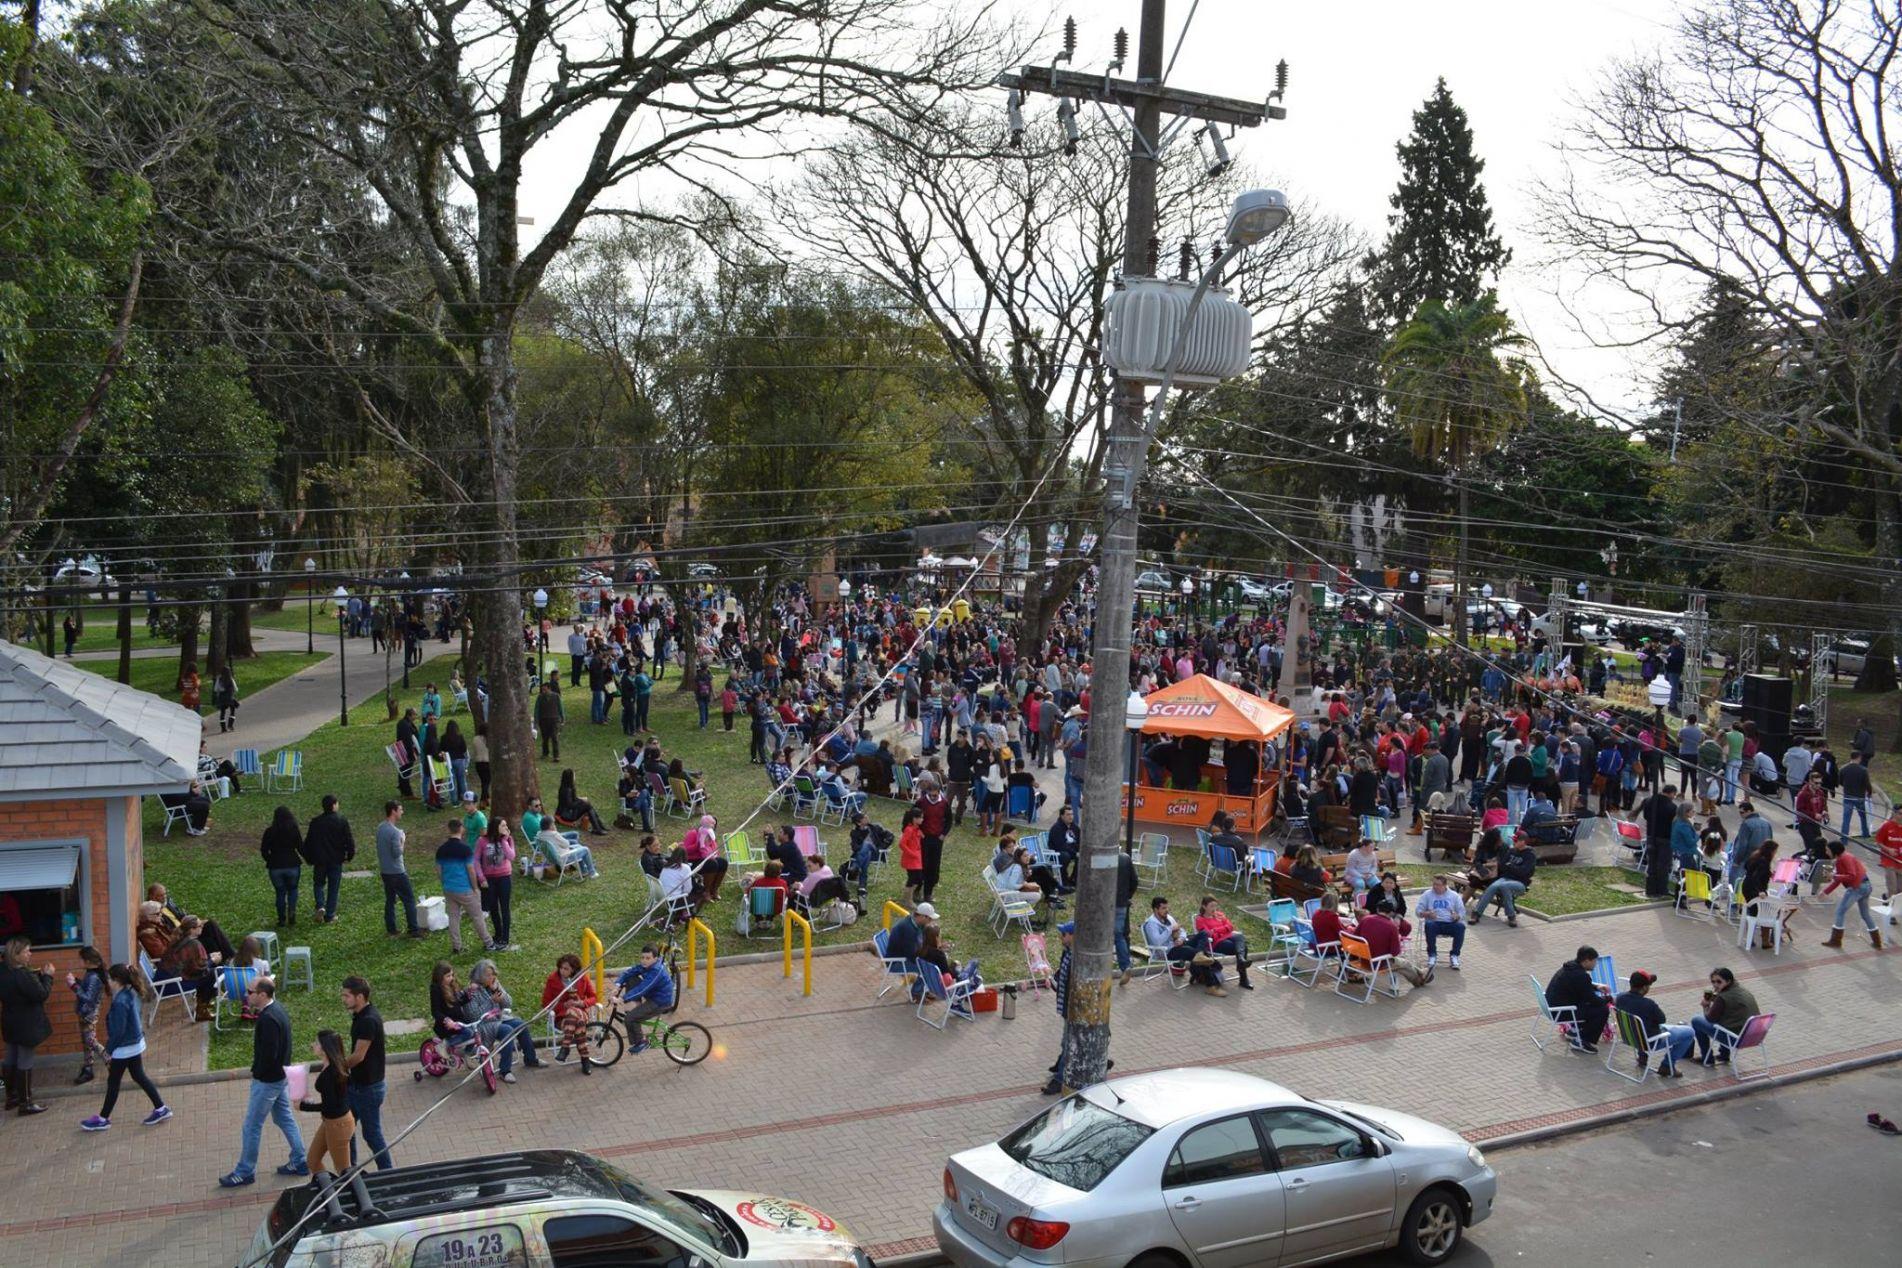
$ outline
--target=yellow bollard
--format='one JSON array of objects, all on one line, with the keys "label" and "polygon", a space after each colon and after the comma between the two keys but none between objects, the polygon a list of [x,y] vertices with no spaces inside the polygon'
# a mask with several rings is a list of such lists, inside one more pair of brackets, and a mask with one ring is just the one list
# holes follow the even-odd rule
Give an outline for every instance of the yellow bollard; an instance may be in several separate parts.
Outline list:
[{"label": "yellow bollard", "polygon": [[883,905],[883,927],[888,933],[891,928],[894,920],[894,913],[900,918],[910,915],[909,910],[892,900],[886,900]]},{"label": "yellow bollard", "polygon": [[795,912],[788,910],[783,921],[783,977],[792,977],[792,932],[795,921],[800,929],[803,938],[804,982],[803,994],[810,997],[812,986],[812,929],[807,919]]},{"label": "yellow bollard", "polygon": [[686,986],[691,987],[694,983],[697,941],[701,938],[705,939],[707,962],[705,1001],[710,1008],[714,1003],[717,948],[715,936],[710,927],[696,917],[690,920],[687,929],[687,955]]},{"label": "yellow bollard", "polygon": [[584,973],[591,974],[594,980],[597,1000],[605,1000],[605,946],[591,927],[584,927],[581,940],[581,955]]}]

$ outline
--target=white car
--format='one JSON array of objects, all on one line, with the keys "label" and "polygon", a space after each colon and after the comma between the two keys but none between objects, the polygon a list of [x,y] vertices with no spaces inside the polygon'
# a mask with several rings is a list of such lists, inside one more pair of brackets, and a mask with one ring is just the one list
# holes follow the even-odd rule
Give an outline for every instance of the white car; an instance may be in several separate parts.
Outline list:
[{"label": "white car", "polygon": [[1454,1255],[1465,1228],[1491,1215],[1497,1180],[1481,1153],[1453,1131],[1411,1116],[1347,1102],[1309,1100],[1281,1086],[1243,1073],[1205,1068],[1168,1070],[1101,1083],[1058,1101],[998,1141],[951,1157],[933,1225],[941,1252],[960,1268],[1014,1268],[1061,1263],[1067,1268],[1288,1268],[1396,1246],[1414,1263],[1436,1266]]},{"label": "white car", "polygon": [[[299,1185],[282,1191],[253,1240],[248,1260],[285,1268],[318,1268],[345,1264],[483,1268],[562,1268],[566,1265],[698,1265],[702,1268],[872,1267],[870,1259],[843,1226],[820,1211],[790,1199],[721,1190],[665,1190],[645,1184],[603,1160],[573,1150],[534,1150],[364,1172],[349,1184]],[[283,1247],[269,1251],[318,1203],[320,1208]]]},{"label": "white car", "polygon": [[1258,604],[1270,601],[1274,596],[1274,591],[1269,587],[1248,577],[1238,577],[1235,582],[1244,601]]},{"label": "white car", "polygon": [[76,562],[68,558],[56,572],[52,581],[55,587],[69,587],[89,590],[96,588],[110,589],[118,587],[118,580],[107,572],[95,559],[89,557],[84,560]]},{"label": "white car", "polygon": [[1590,621],[1579,624],[1578,635],[1581,641],[1596,647],[1607,647],[1613,638],[1609,625],[1603,621]]},{"label": "white car", "polygon": [[1137,573],[1134,580],[1134,588],[1137,593],[1168,595],[1173,595],[1177,593],[1176,587],[1167,574],[1156,570],[1144,570]]}]

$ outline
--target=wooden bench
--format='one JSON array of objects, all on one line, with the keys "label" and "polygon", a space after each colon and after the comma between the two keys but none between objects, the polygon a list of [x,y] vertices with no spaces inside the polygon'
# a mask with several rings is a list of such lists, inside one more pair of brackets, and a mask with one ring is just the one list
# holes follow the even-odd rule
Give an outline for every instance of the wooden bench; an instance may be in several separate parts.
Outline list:
[{"label": "wooden bench", "polygon": [[1285,873],[1271,870],[1268,874],[1271,897],[1283,899],[1291,899],[1299,903],[1304,903],[1308,900],[1321,898],[1326,891],[1322,887],[1310,886],[1302,883]]},{"label": "wooden bench", "polygon": [[[1320,855],[1320,864],[1335,878],[1333,884],[1336,892],[1350,901],[1353,892],[1351,884],[1345,880],[1343,876],[1348,856],[1346,852]],[[1397,856],[1393,850],[1377,850],[1378,868],[1383,872],[1397,867]]]},{"label": "wooden bench", "polygon": [[1351,848],[1358,842],[1360,834],[1359,820],[1348,806],[1330,805],[1321,808],[1311,819],[1317,845],[1324,850],[1342,850]]},{"label": "wooden bench", "polygon": [[1434,850],[1439,849],[1448,861],[1458,855],[1463,857],[1472,844],[1478,821],[1472,814],[1435,813],[1429,816],[1423,855],[1430,863]]},{"label": "wooden bench", "polygon": [[1580,816],[1559,816],[1540,826],[1543,839],[1533,841],[1533,852],[1541,865],[1571,863],[1577,856],[1577,837],[1581,824]]}]

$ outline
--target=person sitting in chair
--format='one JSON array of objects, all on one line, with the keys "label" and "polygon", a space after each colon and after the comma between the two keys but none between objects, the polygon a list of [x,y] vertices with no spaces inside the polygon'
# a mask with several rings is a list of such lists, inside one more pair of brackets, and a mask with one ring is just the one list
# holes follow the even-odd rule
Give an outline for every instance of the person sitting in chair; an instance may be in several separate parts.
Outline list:
[{"label": "person sitting in chair", "polygon": [[553,819],[544,819],[535,843],[545,858],[558,867],[567,861],[576,864],[582,877],[588,880],[598,875],[590,847],[571,840],[563,835]]},{"label": "person sitting in chair", "polygon": [[1574,1007],[1577,1022],[1571,1037],[1571,1045],[1576,1050],[1591,1053],[1597,1052],[1596,1042],[1602,1034],[1610,1016],[1611,1002],[1607,989],[1593,980],[1592,973],[1599,958],[1596,949],[1588,945],[1578,947],[1574,960],[1563,963],[1549,982],[1545,992],[1547,1004],[1555,1008]]},{"label": "person sitting in chair", "polygon": [[186,832],[193,836],[204,835],[207,831],[212,800],[205,794],[200,780],[192,779],[185,792],[160,794],[160,804],[169,809],[183,809],[186,816]]},{"label": "person sitting in chair", "polygon": [[[974,989],[982,984],[979,974],[979,961],[974,958],[959,966],[954,966],[945,949],[947,945],[939,927],[934,924],[927,923],[922,930],[922,946],[915,959],[935,965],[951,985],[968,980],[972,982]],[[964,1012],[968,1006],[964,1006],[957,1011]]]},{"label": "person sitting in chair", "polygon": [[1233,954],[1240,987],[1245,990],[1254,989],[1248,977],[1249,962],[1246,939],[1223,912],[1214,896],[1206,894],[1201,900],[1195,923],[1197,932],[1207,936],[1211,954]]},{"label": "person sitting in chair", "polygon": [[[1669,1037],[1668,1051],[1657,1072],[1662,1077],[1682,1077],[1680,1062],[1691,1052],[1696,1036],[1693,1025],[1670,1025],[1661,1007],[1648,997],[1650,988],[1658,980],[1656,975],[1639,969],[1630,975],[1628,990],[1615,998],[1613,1007],[1636,1018],[1644,1038],[1648,1039],[1662,1032]],[[1639,1068],[1645,1068],[1650,1053],[1641,1051],[1637,1058]]]},{"label": "person sitting in chair", "polygon": [[1221,983],[1219,964],[1210,952],[1208,936],[1202,932],[1190,937],[1170,914],[1168,898],[1157,895],[1152,901],[1152,915],[1143,922],[1144,938],[1152,959],[1163,959],[1173,964],[1187,963],[1192,982],[1203,986],[1209,995],[1220,997],[1227,994]]},{"label": "person sitting in chair", "polygon": [[1538,861],[1523,823],[1509,850],[1499,862],[1497,877],[1488,883],[1472,902],[1468,918],[1469,924],[1477,924],[1496,901],[1506,914],[1509,927],[1517,928],[1516,900],[1529,889]]},{"label": "person sitting in chair", "polygon": [[1544,787],[1535,787],[1531,794],[1531,802],[1524,813],[1519,826],[1523,833],[1528,833],[1533,843],[1551,843],[1557,840],[1560,832],[1555,822],[1559,817],[1558,812],[1551,802]]}]

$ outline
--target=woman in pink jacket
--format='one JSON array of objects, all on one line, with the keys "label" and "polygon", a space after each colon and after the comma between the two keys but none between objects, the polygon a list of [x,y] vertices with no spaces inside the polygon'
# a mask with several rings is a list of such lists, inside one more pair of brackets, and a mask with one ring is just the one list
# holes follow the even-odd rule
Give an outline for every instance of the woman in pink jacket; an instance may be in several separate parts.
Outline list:
[{"label": "woman in pink jacket", "polygon": [[512,882],[517,853],[509,827],[505,820],[497,818],[475,844],[476,862],[486,884],[482,894],[482,905],[488,917],[495,942],[502,947],[510,946]]},{"label": "woman in pink jacket", "polygon": [[720,886],[728,870],[728,862],[721,851],[717,830],[717,821],[713,815],[704,815],[696,828],[690,829],[681,842],[687,861],[694,866],[705,890],[705,900],[710,902],[718,900]]}]

